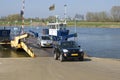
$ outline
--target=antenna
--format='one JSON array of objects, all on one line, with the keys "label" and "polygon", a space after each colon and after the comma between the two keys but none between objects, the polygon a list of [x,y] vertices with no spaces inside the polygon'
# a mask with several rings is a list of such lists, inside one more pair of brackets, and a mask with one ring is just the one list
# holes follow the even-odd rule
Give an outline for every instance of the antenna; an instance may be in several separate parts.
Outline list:
[{"label": "antenna", "polygon": [[65,22],[66,24],[66,17],[67,5],[65,3],[64,8],[65,9],[64,12]]}]

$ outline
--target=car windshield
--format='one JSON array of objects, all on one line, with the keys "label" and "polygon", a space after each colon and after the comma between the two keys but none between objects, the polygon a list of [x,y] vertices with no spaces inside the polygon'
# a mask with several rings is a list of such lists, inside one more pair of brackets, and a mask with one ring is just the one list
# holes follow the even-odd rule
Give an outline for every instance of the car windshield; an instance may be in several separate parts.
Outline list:
[{"label": "car windshield", "polygon": [[78,48],[77,44],[75,42],[71,41],[69,42],[62,42],[61,45],[62,48]]},{"label": "car windshield", "polygon": [[51,40],[49,36],[42,36],[41,39],[44,40]]}]

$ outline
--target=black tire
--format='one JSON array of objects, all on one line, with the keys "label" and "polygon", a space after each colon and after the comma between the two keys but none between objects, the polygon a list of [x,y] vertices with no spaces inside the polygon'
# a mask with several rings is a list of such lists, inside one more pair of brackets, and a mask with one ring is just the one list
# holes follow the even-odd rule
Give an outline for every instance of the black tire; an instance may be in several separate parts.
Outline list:
[{"label": "black tire", "polygon": [[82,55],[79,59],[79,61],[84,61],[84,57]]},{"label": "black tire", "polygon": [[40,48],[42,48],[41,43],[39,43]]},{"label": "black tire", "polygon": [[54,52],[54,59],[57,60],[58,60],[58,56],[56,52]]},{"label": "black tire", "polygon": [[64,60],[64,58],[62,54],[60,54],[60,61],[63,62]]}]

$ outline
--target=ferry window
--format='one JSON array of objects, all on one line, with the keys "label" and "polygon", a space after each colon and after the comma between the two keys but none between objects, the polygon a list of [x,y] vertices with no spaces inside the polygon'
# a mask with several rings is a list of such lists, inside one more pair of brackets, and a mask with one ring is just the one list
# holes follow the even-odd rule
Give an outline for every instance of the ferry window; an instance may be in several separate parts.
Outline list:
[{"label": "ferry window", "polygon": [[59,29],[59,25],[58,26],[57,24],[56,29]]},{"label": "ferry window", "polygon": [[6,31],[2,31],[2,35],[7,35],[7,32]]},{"label": "ferry window", "polygon": [[60,24],[60,26],[63,26],[63,24]]},{"label": "ferry window", "polygon": [[66,27],[66,24],[60,24],[60,28],[63,29],[67,28]]},{"label": "ferry window", "polygon": [[53,25],[50,27],[53,29],[55,29],[55,26]]}]

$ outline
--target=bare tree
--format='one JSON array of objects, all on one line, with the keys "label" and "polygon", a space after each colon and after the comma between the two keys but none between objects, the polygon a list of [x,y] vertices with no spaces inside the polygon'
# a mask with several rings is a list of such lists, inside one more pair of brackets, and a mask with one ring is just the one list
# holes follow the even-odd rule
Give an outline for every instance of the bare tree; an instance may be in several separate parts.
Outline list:
[{"label": "bare tree", "polygon": [[89,21],[100,21],[101,22],[110,21],[110,15],[107,13],[103,11],[104,12],[88,12],[86,15],[86,20]]},{"label": "bare tree", "polygon": [[113,6],[111,10],[111,13],[113,21],[119,22],[120,20],[120,6]]},{"label": "bare tree", "polygon": [[86,14],[86,20],[89,21],[98,21],[97,13],[89,12]]},{"label": "bare tree", "polygon": [[84,20],[84,15],[78,14],[76,14],[74,18],[78,20]]},{"label": "bare tree", "polygon": [[110,17],[109,14],[104,11],[103,12],[99,12],[98,15],[99,21],[105,22],[106,21],[110,21]]},{"label": "bare tree", "polygon": [[9,21],[21,20],[21,18],[19,14],[11,14],[13,15],[7,15],[9,16],[5,18]]}]

